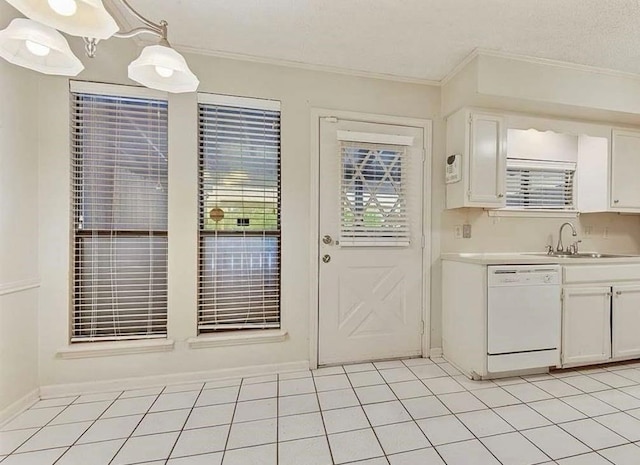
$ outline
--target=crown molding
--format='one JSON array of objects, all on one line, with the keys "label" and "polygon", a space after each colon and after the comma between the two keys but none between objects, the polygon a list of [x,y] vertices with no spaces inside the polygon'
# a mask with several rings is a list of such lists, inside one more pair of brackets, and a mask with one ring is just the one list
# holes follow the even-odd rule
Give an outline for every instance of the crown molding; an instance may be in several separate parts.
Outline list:
[{"label": "crown molding", "polygon": [[633,73],[594,66],[580,64],[558,60],[537,57],[501,51],[480,48],[476,48],[470,53],[439,82],[439,85],[444,86],[472,61],[479,56],[502,58],[510,60],[554,67],[584,72],[611,76],[640,81],[640,74]]},{"label": "crown molding", "polygon": [[367,78],[421,85],[436,86],[440,86],[440,81],[391,74],[357,70],[327,65],[314,64],[276,58],[272,58],[215,50],[211,50],[171,43],[173,47],[180,52],[199,55],[209,56],[226,59],[249,62],[307,70]]}]

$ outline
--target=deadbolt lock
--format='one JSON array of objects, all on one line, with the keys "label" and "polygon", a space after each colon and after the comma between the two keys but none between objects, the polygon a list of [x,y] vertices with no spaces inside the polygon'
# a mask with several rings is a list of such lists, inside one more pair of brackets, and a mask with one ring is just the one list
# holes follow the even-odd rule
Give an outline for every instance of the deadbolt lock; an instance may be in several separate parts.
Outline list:
[{"label": "deadbolt lock", "polygon": [[329,263],[331,260],[331,259],[330,255],[326,254],[322,257],[322,261],[325,263]]}]

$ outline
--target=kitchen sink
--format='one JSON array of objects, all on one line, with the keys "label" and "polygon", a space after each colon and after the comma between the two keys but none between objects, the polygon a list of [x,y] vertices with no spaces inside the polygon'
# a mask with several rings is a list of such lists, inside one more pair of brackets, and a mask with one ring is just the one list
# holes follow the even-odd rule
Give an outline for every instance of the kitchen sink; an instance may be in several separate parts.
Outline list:
[{"label": "kitchen sink", "polygon": [[589,258],[593,259],[604,258],[602,259],[611,258],[618,258],[637,257],[634,255],[612,254],[600,253],[580,253],[572,254],[554,253],[550,254],[546,253],[533,253],[529,255],[544,256],[552,258],[573,258],[577,259],[582,258]]}]

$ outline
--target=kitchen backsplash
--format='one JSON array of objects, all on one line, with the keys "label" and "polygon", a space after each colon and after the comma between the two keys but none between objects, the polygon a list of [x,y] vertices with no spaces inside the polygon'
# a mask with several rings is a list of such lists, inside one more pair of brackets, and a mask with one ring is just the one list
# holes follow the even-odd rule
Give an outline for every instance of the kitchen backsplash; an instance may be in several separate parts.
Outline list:
[{"label": "kitchen backsplash", "polygon": [[[558,238],[558,231],[561,224],[568,221],[575,225],[578,232],[578,239],[583,240],[579,247],[583,251],[591,251],[636,254],[640,253],[640,215],[627,215],[612,213],[581,214],[576,218],[506,217],[490,217],[483,209],[462,209],[443,211],[441,219],[441,252],[529,252],[544,251],[547,244],[553,243],[555,248]],[[471,238],[466,239],[456,238],[455,226],[471,223]],[[573,242],[570,229],[566,227],[563,236],[565,246]]]}]

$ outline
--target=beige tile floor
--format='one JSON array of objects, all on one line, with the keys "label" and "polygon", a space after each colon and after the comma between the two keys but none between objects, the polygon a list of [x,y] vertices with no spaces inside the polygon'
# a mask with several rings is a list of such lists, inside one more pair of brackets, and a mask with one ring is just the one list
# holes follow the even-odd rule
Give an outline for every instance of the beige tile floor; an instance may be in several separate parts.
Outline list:
[{"label": "beige tile floor", "polygon": [[443,359],[411,359],[352,365],[268,376],[41,400],[0,430],[0,465],[316,465],[349,464],[372,465],[522,465],[545,464],[576,465],[640,465],[640,362],[475,383],[464,377]]}]

